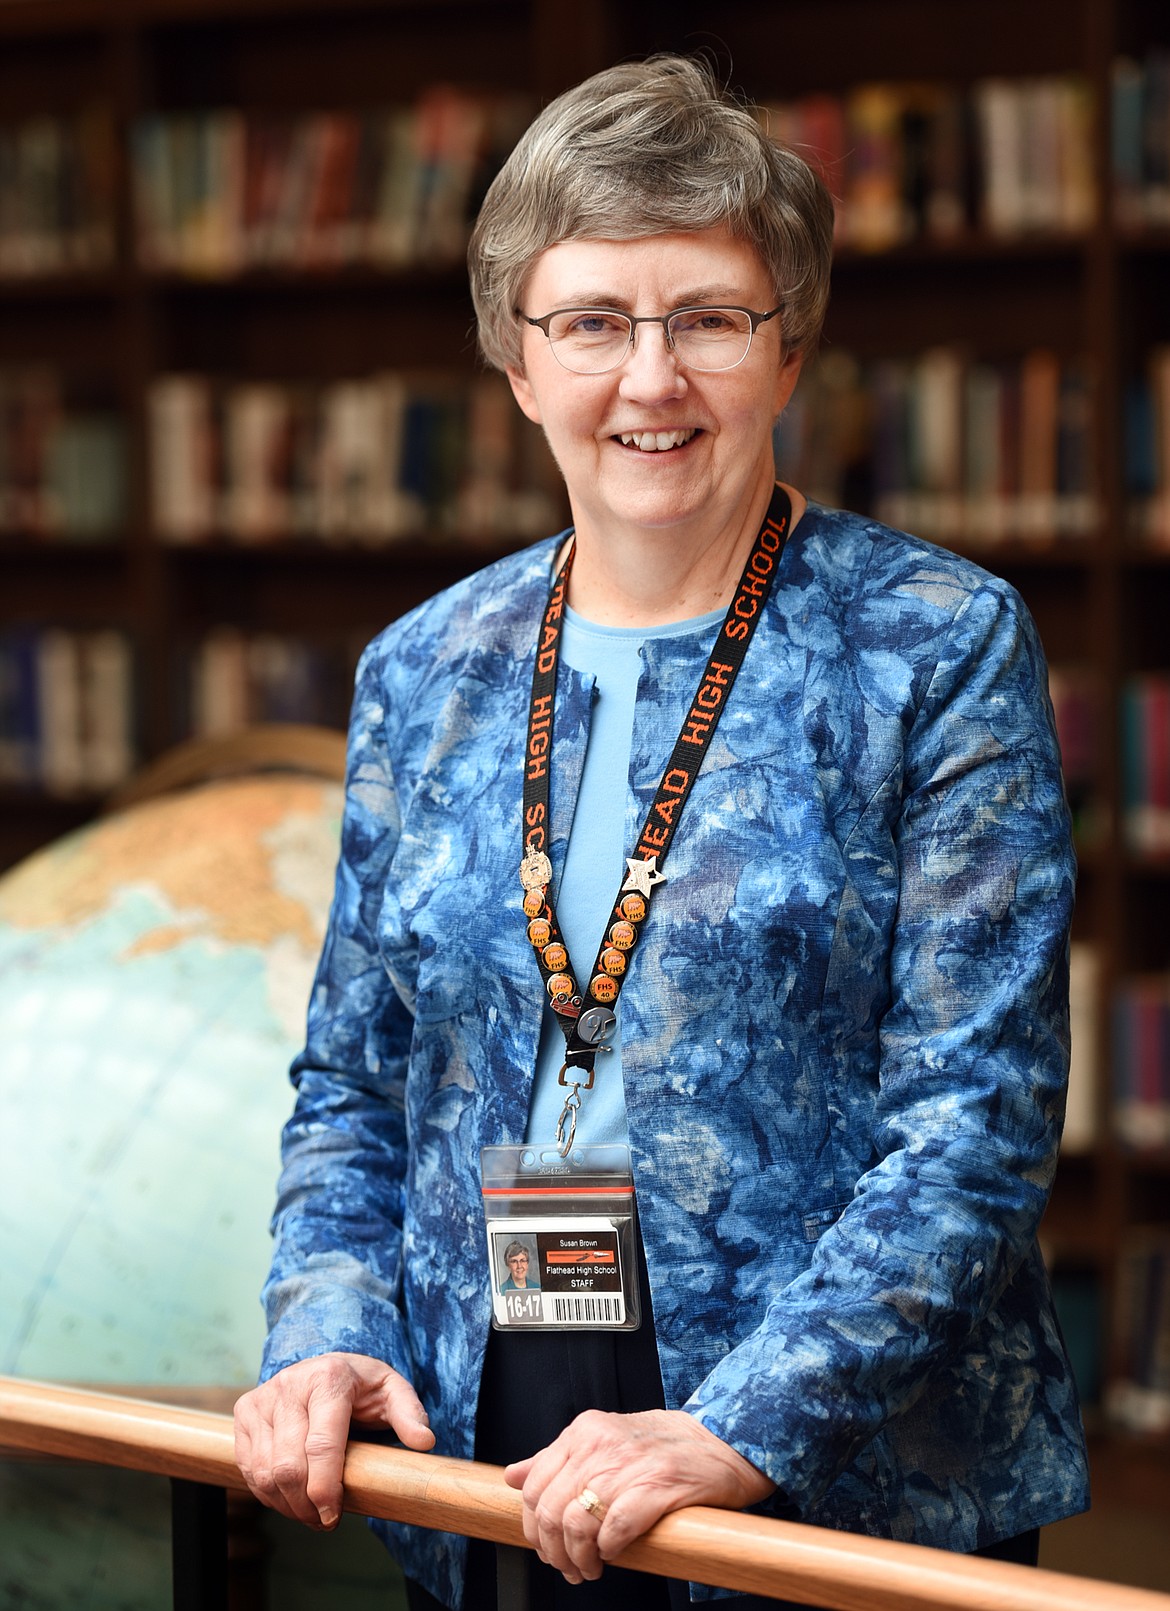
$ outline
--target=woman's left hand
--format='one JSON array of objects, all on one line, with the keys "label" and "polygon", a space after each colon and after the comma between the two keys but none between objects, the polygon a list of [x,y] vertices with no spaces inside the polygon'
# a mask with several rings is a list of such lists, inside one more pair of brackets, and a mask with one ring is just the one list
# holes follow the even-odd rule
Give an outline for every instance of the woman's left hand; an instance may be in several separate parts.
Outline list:
[{"label": "woman's left hand", "polygon": [[547,1448],[504,1469],[509,1485],[522,1489],[524,1533],[530,1545],[571,1583],[600,1577],[603,1567],[668,1512],[693,1504],[739,1509],[760,1501],[773,1491],[775,1485],[754,1466],[685,1411],[655,1410],[630,1414],[587,1411],[577,1417]]}]

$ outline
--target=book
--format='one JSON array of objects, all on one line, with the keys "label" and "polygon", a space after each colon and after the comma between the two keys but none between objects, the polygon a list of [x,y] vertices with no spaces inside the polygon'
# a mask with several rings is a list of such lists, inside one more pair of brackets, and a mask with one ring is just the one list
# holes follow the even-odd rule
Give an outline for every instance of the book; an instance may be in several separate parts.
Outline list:
[{"label": "book", "polygon": [[112,413],[72,413],[65,411],[48,443],[44,464],[45,481],[44,500],[47,527],[51,534],[79,542],[99,540],[119,534],[127,512],[127,433],[124,421]]},{"label": "book", "polygon": [[111,789],[128,777],[135,768],[133,658],[129,638],[122,632],[107,628],[80,635],[80,662],[83,768],[86,784],[100,792]]},{"label": "book", "polygon": [[290,428],[290,396],[286,388],[265,383],[245,383],[232,387],[225,398],[224,411],[226,473],[222,524],[243,543],[260,542],[286,535],[292,527],[291,497],[285,472]]},{"label": "book", "polygon": [[1164,854],[1170,850],[1170,678],[1163,674],[1146,674],[1129,679],[1121,693],[1120,741],[1123,826],[1128,845],[1135,851],[1148,854]]},{"label": "book", "polygon": [[199,737],[213,737],[236,731],[248,725],[251,718],[248,704],[246,644],[244,634],[236,628],[224,626],[207,635],[193,656],[190,672],[190,734]]},{"label": "book", "polygon": [[1010,380],[1003,366],[975,361],[966,370],[964,403],[967,435],[964,487],[965,507],[965,533],[974,545],[989,545],[1005,537],[1011,531],[1012,519],[1004,435],[1000,422],[1007,408],[1006,395]]},{"label": "book", "polygon": [[1145,78],[1142,113],[1142,153],[1145,220],[1157,227],[1170,223],[1170,50],[1161,49],[1149,51],[1144,64]]},{"label": "book", "polygon": [[1081,841],[1090,840],[1099,834],[1101,827],[1097,779],[1101,739],[1101,707],[1099,681],[1089,667],[1053,665],[1049,671],[1049,688],[1061,758],[1065,790],[1075,832]]},{"label": "book", "polygon": [[1161,1149],[1170,1145],[1170,975],[1132,976],[1116,989],[1113,1008],[1113,1119],[1115,1132],[1122,1144],[1135,1150]]},{"label": "book", "polygon": [[1111,72],[1110,144],[1112,163],[1113,202],[1117,221],[1124,226],[1137,227],[1144,221],[1145,211],[1144,185],[1143,124],[1144,73],[1139,63],[1128,57],[1119,57],[1113,62]]},{"label": "book", "polygon": [[980,224],[993,236],[1014,236],[1022,233],[1029,225],[1023,166],[1023,153],[1025,148],[1024,105],[1022,96],[1011,82],[1001,79],[987,79],[976,85],[974,93],[981,144],[983,187],[980,203]]},{"label": "book", "polygon": [[17,786],[34,784],[39,775],[40,692],[37,661],[37,632],[30,628],[7,628],[0,631],[0,782]]},{"label": "book", "polygon": [[1170,548],[1170,344],[1157,344],[1149,351],[1147,362],[1154,480],[1145,522],[1145,532],[1148,545],[1162,550]]},{"label": "book", "polygon": [[903,158],[902,98],[896,85],[875,83],[858,87],[846,98],[846,137],[850,154],[849,183],[843,240],[862,251],[882,251],[899,244],[911,235],[911,221],[903,202],[902,162]]},{"label": "book", "polygon": [[488,124],[485,102],[447,85],[433,85],[422,94],[416,108],[416,151],[421,170],[418,187],[418,208],[414,254],[421,261],[450,262],[458,258],[466,243],[468,228],[468,206],[476,167],[482,155]]},{"label": "book", "polygon": [[338,113],[324,115],[319,119],[314,169],[308,191],[303,230],[297,253],[297,261],[307,267],[337,267],[355,261],[359,255],[362,239],[362,229],[357,206],[356,188],[363,133],[361,122],[356,116]]},{"label": "book", "polygon": [[1128,1232],[1119,1253],[1115,1273],[1111,1354],[1116,1366],[1106,1390],[1106,1410],[1113,1421],[1129,1431],[1144,1434],[1163,1434],[1170,1430],[1170,1229],[1163,1225],[1137,1226]]},{"label": "book", "polygon": [[284,173],[289,160],[293,139],[293,126],[289,119],[253,115],[246,120],[244,139],[243,176],[240,194],[241,216],[241,268],[262,267],[278,259],[274,231],[280,208]]},{"label": "book", "polygon": [[917,495],[914,525],[944,543],[956,541],[964,531],[963,478],[964,436],[963,393],[965,358],[956,348],[940,346],[926,351],[916,363],[910,398],[908,468]]},{"label": "book", "polygon": [[842,97],[824,93],[809,95],[790,103],[774,103],[761,106],[758,113],[766,133],[778,144],[800,156],[821,177],[836,205],[836,226],[839,239],[843,231],[844,206],[848,192],[848,143],[845,103]]},{"label": "book", "polygon": [[1061,366],[1055,354],[1046,349],[1034,349],[1025,355],[1020,368],[1020,425],[1021,443],[1019,492],[1014,523],[1021,536],[1036,539],[1051,539],[1058,531],[1057,480],[1057,456]]},{"label": "book", "polygon": [[1116,218],[1123,227],[1135,230],[1170,225],[1170,49],[1151,49],[1141,62],[1127,56],[1118,57],[1112,68],[1110,120],[1112,177]]},{"label": "book", "polygon": [[152,516],[155,529],[165,542],[189,542],[207,539],[217,528],[214,426],[212,415],[210,382],[205,377],[186,375],[161,376],[152,383],[147,400]]},{"label": "book", "polygon": [[1070,1030],[1071,1048],[1067,1098],[1061,1148],[1064,1154],[1079,1154],[1091,1151],[1099,1141],[1098,1108],[1099,1065],[1098,1044],[1101,993],[1100,958],[1096,947],[1086,942],[1073,942],[1070,948]]},{"label": "book", "polygon": [[1090,366],[1084,359],[1074,358],[1062,364],[1059,369],[1055,453],[1055,482],[1056,488],[1055,531],[1061,535],[1084,537],[1091,535],[1098,518],[1100,503],[1098,492],[1099,481],[1093,432],[1094,411],[1096,406],[1094,377]]},{"label": "book", "polygon": [[378,541],[392,535],[386,526],[392,476],[399,466],[387,464],[384,451],[382,392],[375,380],[339,382],[325,388],[321,395],[321,441],[317,495],[319,534],[326,539]]}]

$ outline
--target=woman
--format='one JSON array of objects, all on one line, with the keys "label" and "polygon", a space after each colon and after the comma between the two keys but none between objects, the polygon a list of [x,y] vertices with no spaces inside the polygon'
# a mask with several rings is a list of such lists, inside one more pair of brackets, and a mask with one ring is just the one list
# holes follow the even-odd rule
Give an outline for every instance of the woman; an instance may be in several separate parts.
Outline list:
[{"label": "woman", "polygon": [[[491,189],[469,251],[482,348],[548,438],[568,488],[574,531],[504,561],[426,604],[375,640],[359,667],[339,879],[286,1138],[263,1384],[239,1406],[239,1462],[261,1499],[310,1524],[332,1526],[340,1505],[340,1452],[351,1419],[388,1424],[409,1447],[505,1461],[545,1568],[534,1568],[535,1604],[583,1604],[686,1603],[686,1590],[602,1568],[664,1512],[692,1503],[743,1507],[898,1539],[1035,1560],[1036,1529],[1086,1503],[1084,1453],[1072,1386],[1034,1239],[1054,1169],[1067,1058],[1066,943],[1074,872],[1040,649],[1012,589],[957,557],[773,486],[772,430],[817,339],[828,291],[832,207],[818,180],[689,60],[662,58],[601,73],[544,110]],[[597,1143],[627,1148],[639,1230],[619,1297],[645,1316],[638,1330],[491,1329],[493,1274],[484,1245],[481,1151],[526,1143],[562,1155]],[[492,1605],[490,1571],[460,1540],[382,1525],[420,1605]],[[590,1258],[620,1262],[607,1232],[595,1232]]]},{"label": "woman", "polygon": [[504,1252],[504,1262],[509,1272],[500,1285],[501,1292],[523,1290],[536,1284],[528,1281],[530,1258],[528,1249],[521,1241],[515,1240],[508,1244]]}]

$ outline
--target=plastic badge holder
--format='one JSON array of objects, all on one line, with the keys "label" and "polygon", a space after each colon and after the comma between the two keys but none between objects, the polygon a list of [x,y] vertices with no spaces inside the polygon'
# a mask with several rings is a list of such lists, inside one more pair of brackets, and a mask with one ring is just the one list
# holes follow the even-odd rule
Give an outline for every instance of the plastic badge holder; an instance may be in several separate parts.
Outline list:
[{"label": "plastic badge holder", "polygon": [[637,1330],[640,1314],[634,1188],[628,1148],[618,1145],[577,1146],[564,1158],[553,1148],[499,1145],[482,1149],[481,1162],[494,1328],[510,1330]]}]

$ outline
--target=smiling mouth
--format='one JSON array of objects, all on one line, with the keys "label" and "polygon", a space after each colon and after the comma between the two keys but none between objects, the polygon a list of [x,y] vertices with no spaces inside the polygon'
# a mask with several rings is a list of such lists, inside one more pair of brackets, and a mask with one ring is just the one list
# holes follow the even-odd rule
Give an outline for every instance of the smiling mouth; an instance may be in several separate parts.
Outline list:
[{"label": "smiling mouth", "polygon": [[644,453],[663,452],[685,446],[699,434],[698,429],[693,428],[670,431],[620,432],[617,438],[623,445]]}]

